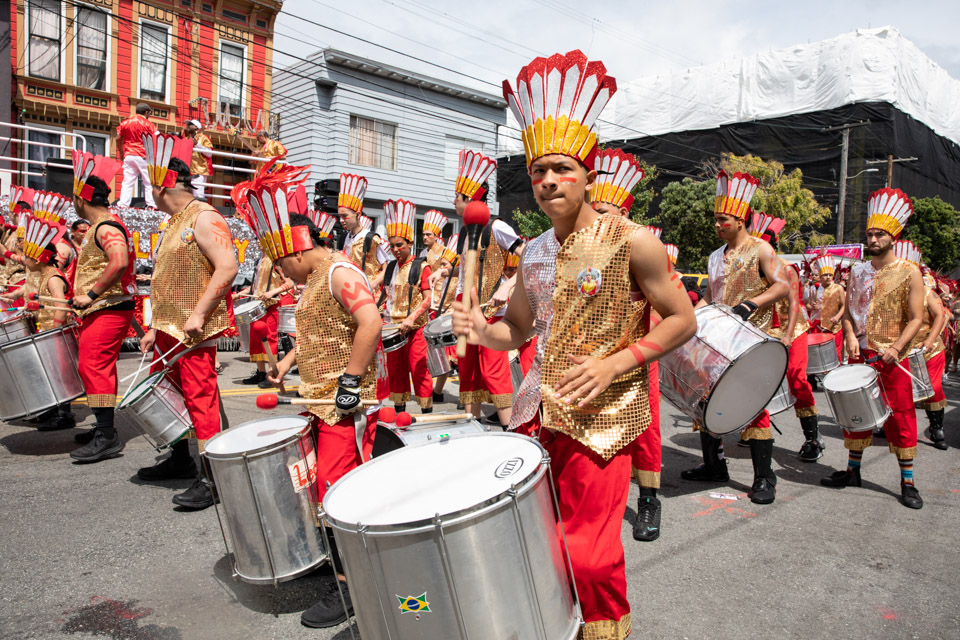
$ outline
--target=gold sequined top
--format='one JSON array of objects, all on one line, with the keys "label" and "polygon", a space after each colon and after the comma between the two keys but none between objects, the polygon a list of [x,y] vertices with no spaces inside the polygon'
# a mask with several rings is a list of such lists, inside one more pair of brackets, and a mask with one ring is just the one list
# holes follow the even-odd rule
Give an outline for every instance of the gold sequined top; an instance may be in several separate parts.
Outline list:
[{"label": "gold sequined top", "polygon": [[[714,251],[710,256],[708,266],[709,283],[712,300],[732,307],[761,294],[771,286],[762,275],[760,264],[762,240],[748,235],[746,239],[737,249],[727,250],[726,244]],[[773,324],[774,304],[758,309],[750,316],[749,322],[768,335],[772,335]]]},{"label": "gold sequined top", "polygon": [[[923,343],[928,337],[934,323],[934,309],[930,304],[930,298],[929,293],[933,290],[936,297],[936,292],[930,287],[925,286],[924,297],[924,307],[922,317],[922,326],[913,342],[918,346]],[[942,334],[938,334],[931,349],[924,353],[925,360],[929,360],[945,350],[945,345],[942,339]],[[939,296],[935,302],[939,305]]]},{"label": "gold sequined top", "polygon": [[[340,254],[333,254],[318,266],[308,278],[301,298],[296,308],[295,317],[298,334],[296,347],[297,361],[301,379],[299,393],[304,397],[312,399],[335,399],[338,378],[346,370],[358,325],[354,319],[332,295],[329,277],[334,264],[340,263],[351,264],[348,258]],[[376,355],[368,365],[361,382],[361,399],[366,400],[376,400],[377,360]],[[307,405],[308,410],[330,425],[340,420],[334,406],[320,405]]]},{"label": "gold sequined top", "polygon": [[[441,261],[444,250],[444,246],[442,240],[437,240],[425,254],[426,264],[430,266],[431,273],[436,273],[442,268]],[[432,297],[431,307],[436,309],[446,278],[438,278],[431,293]],[[451,291],[456,292],[455,288],[448,290],[448,297],[451,297]],[[456,281],[452,281],[450,287],[456,287]]]},{"label": "gold sequined top", "polygon": [[776,310],[775,315],[778,326],[773,326],[775,322],[771,321],[771,329],[767,332],[771,337],[782,338],[785,328],[789,321],[790,303],[791,296],[799,307],[798,314],[791,339],[794,340],[810,329],[809,323],[805,313],[799,281],[799,277],[790,265],[778,257],[782,273],[786,273],[789,281],[790,290],[787,296],[777,301],[774,306]]},{"label": "gold sequined top", "polygon": [[184,339],[187,345],[196,344],[227,329],[229,325],[226,300],[222,298],[212,313],[207,317],[200,339],[186,340],[183,328],[210,283],[214,269],[212,264],[202,252],[197,244],[194,230],[197,219],[202,211],[212,211],[219,215],[211,205],[195,200],[183,210],[170,218],[159,240],[155,252],[155,268],[153,276],[151,293],[152,313],[151,327],[178,339]]},{"label": "gold sequined top", "polygon": [[450,279],[449,287],[446,287],[447,294],[444,298],[443,294],[447,279],[444,277],[438,278],[437,282],[432,293],[432,298],[431,309],[439,310],[442,301],[444,310],[450,309],[451,304],[455,299],[458,282],[458,277],[454,274]]},{"label": "gold sequined top", "polygon": [[[280,287],[284,284],[284,280],[273,266],[273,261],[264,253],[257,267],[253,285],[253,295],[258,295]],[[271,298],[262,303],[267,309],[280,303],[279,298]]]},{"label": "gold sequined top", "polygon": [[[907,260],[898,259],[892,263],[881,268],[874,277],[872,294],[870,298],[866,324],[866,335],[868,347],[879,354],[893,345],[900,336],[909,321],[909,293],[911,276],[918,268]],[[915,344],[911,344],[901,354],[905,356]]]},{"label": "gold sequined top", "polygon": [[570,235],[561,247],[552,228],[529,243],[522,257],[523,282],[534,313],[538,345],[533,365],[521,385],[510,427],[515,428],[533,417],[542,402],[543,426],[566,434],[608,460],[643,432],[651,423],[648,393],[648,367],[639,367],[615,379],[603,393],[584,409],[562,404],[554,393],[554,384],[572,367],[567,354],[607,358],[630,346],[646,334],[647,300],[631,301],[630,256],[634,237],[640,226],[620,216],[601,215],[593,224]]},{"label": "gold sequined top", "polygon": [[[210,174],[208,167],[207,158],[204,154],[199,152],[194,152],[191,158],[190,171],[192,175],[198,176],[205,176]],[[198,132],[196,136],[193,140],[195,147],[200,146],[211,149],[214,147],[209,137],[202,132]]]},{"label": "gold sequined top", "polygon": [[[93,222],[84,239],[78,256],[73,289],[78,294],[87,294],[103,274],[109,262],[107,254],[96,242],[96,236],[102,225],[108,222],[123,224],[114,214],[109,214]],[[77,312],[78,317],[83,317],[97,311],[117,305],[131,298],[136,291],[134,281],[135,256],[133,252],[131,234],[126,233],[128,248],[128,266],[124,274],[105,291],[101,292],[98,298],[88,307]]]},{"label": "gold sequined top", "polygon": [[379,236],[374,235],[370,244],[370,248],[364,257],[363,250],[365,236],[357,235],[350,246],[348,255],[350,259],[354,264],[362,269],[366,277],[371,280],[377,276],[381,269],[381,265],[377,258],[377,253],[381,240]]},{"label": "gold sequined top", "polygon": [[[45,266],[40,273],[39,278],[39,295],[45,297],[52,297],[53,294],[49,287],[49,283],[52,278],[60,278],[63,282],[66,291],[67,285],[66,278],[60,269],[54,266]],[[55,322],[55,315],[60,311],[45,308],[41,308],[38,312],[37,319],[37,331],[39,332],[54,329],[61,326]],[[41,303],[45,305],[53,304],[56,306],[66,306],[66,301],[60,304],[52,303]]]},{"label": "gold sequined top", "polygon": [[842,307],[846,293],[843,286],[834,282],[824,290],[823,297],[821,315],[821,328],[834,334],[842,328],[842,321],[834,324],[830,323],[829,319],[837,315]]},{"label": "gold sequined top", "polygon": [[[491,234],[490,243],[485,250],[478,250],[477,271],[471,288],[477,287],[480,279],[481,265],[483,274],[482,283],[482,290],[478,288],[478,297],[481,304],[488,302],[499,285],[500,280],[509,252],[501,247]],[[490,306],[483,309],[485,317],[492,318],[498,311],[497,307]],[[460,259],[460,270],[458,280],[462,280],[464,276],[466,250]],[[481,262],[481,253],[483,258]]]},{"label": "gold sequined top", "polygon": [[[402,323],[415,310],[423,303],[425,293],[421,290],[419,281],[411,287],[409,283],[409,278],[413,263],[412,256],[408,262],[394,271],[392,282],[388,285],[387,302],[390,313],[390,321],[394,323]],[[424,326],[428,320],[427,313],[422,313],[414,322],[414,329]],[[425,273],[429,268],[425,262],[421,267],[420,280],[422,281]]]}]

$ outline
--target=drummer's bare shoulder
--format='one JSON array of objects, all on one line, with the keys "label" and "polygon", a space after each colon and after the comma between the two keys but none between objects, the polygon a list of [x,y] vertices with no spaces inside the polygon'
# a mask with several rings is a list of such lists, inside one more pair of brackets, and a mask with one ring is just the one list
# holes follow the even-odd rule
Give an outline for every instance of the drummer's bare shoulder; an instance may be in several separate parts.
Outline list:
[{"label": "drummer's bare shoulder", "polygon": [[673,266],[660,240],[645,228],[638,228],[634,233],[631,249],[630,266],[632,278],[652,307],[664,320],[668,320],[666,329],[659,329],[664,323],[658,324],[658,334],[662,334],[666,342],[658,347],[668,351],[678,346],[691,336],[696,329],[696,318],[680,274]]},{"label": "drummer's bare shoulder", "polygon": [[350,314],[354,315],[366,306],[371,306],[372,310],[376,313],[375,302],[369,284],[365,276],[352,263],[340,262],[338,268],[333,268],[330,275],[331,291],[334,297]]}]

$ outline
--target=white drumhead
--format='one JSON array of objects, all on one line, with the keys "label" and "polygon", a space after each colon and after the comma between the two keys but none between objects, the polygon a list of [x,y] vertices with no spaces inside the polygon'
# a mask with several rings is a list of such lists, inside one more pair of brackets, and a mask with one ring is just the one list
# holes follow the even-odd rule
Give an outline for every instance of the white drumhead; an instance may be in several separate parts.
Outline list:
[{"label": "white drumhead", "polygon": [[258,307],[263,304],[257,300],[253,300],[234,306],[234,315],[243,314]]},{"label": "white drumhead", "polygon": [[450,333],[452,333],[452,315],[443,315],[427,323],[425,331],[433,335],[440,335]]},{"label": "white drumhead", "polygon": [[779,389],[787,364],[787,351],[780,342],[769,340],[761,343],[747,350],[729,367],[712,390],[704,413],[705,425],[712,433],[723,434],[741,428],[762,411]]},{"label": "white drumhead", "polygon": [[836,392],[844,392],[862,389],[876,380],[877,374],[873,368],[864,364],[848,364],[833,370],[822,379],[825,390]]},{"label": "white drumhead", "polygon": [[441,516],[469,509],[499,495],[537,470],[545,454],[540,445],[528,438],[504,433],[455,437],[445,442],[406,447],[377,458],[353,471],[339,481],[328,491],[324,500],[324,509],[331,518],[345,524],[394,525],[431,520],[438,512]]},{"label": "white drumhead", "polygon": [[165,371],[159,371],[148,376],[135,387],[125,396],[119,406],[122,409],[136,402],[152,390],[164,375]]},{"label": "white drumhead", "polygon": [[213,455],[232,455],[252,451],[278,443],[298,433],[309,422],[306,418],[299,416],[283,416],[248,422],[228,429],[215,436],[208,441],[205,447],[206,452]]}]

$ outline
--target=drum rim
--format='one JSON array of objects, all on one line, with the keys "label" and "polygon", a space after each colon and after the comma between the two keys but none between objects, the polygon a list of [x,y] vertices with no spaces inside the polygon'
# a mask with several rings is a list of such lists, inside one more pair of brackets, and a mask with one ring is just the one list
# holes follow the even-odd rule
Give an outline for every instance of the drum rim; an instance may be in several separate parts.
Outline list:
[{"label": "drum rim", "polygon": [[[77,341],[76,329],[77,325],[73,321],[55,328],[21,337],[4,343],[0,343],[0,354],[4,354],[11,349],[30,343],[35,343],[40,337],[51,336],[55,333],[62,334],[71,333]],[[28,410],[5,416],[0,416],[3,421],[7,421],[40,415],[46,411],[61,404],[70,402],[87,394],[85,389],[80,393],[37,409],[32,408]],[[21,317],[28,318],[24,313]]]},{"label": "drum rim", "polygon": [[859,393],[864,387],[848,390],[832,390],[827,387],[827,377],[834,373],[844,368],[853,367],[864,367],[873,372],[874,377],[870,382],[876,382],[882,388],[879,379],[879,374],[875,368],[864,363],[849,363],[845,365],[841,364],[840,366],[833,369],[824,375],[821,381],[824,387],[824,393],[843,394]]},{"label": "drum rim", "polygon": [[38,332],[9,341],[0,345],[0,349],[7,349],[18,343],[29,341],[35,341],[40,338],[51,335],[55,333],[66,333],[68,330],[76,336],[76,324],[71,322],[52,329],[40,332]]},{"label": "drum rim", "polygon": [[247,576],[240,571],[237,565],[237,561],[235,557],[233,563],[235,572],[240,580],[249,584],[263,585],[289,581],[295,579],[313,571],[324,563],[330,561],[330,556],[329,552],[324,552],[320,557],[308,566],[302,568],[290,573],[281,576],[262,578]]},{"label": "drum rim", "polygon": [[157,386],[166,376],[168,372],[165,368],[164,370],[152,373],[138,383],[125,394],[123,398],[117,406],[117,410],[130,408],[135,404],[144,398],[145,394],[141,394],[134,399],[134,393],[136,392],[153,378],[156,378],[150,388]]},{"label": "drum rim", "polygon": [[[309,419],[298,415],[290,415],[288,416],[277,416],[263,420],[252,420],[221,431],[210,438],[205,446],[203,455],[216,460],[240,460],[263,456],[285,447],[291,443],[302,439],[305,431],[308,435],[311,427]],[[296,432],[279,441],[242,452],[224,453],[210,452],[209,447],[210,443],[224,435],[248,425],[261,423],[267,420],[277,419],[279,418],[294,418],[303,420],[305,424]]]},{"label": "drum rim", "polygon": [[[730,361],[730,363],[711,388],[711,394],[704,406],[702,427],[708,431],[711,435],[721,436],[729,434],[742,429],[749,424],[766,409],[767,404],[777,395],[785,377],[789,363],[789,351],[783,343],[779,340],[768,337],[765,340],[752,346]],[[720,433],[711,430],[706,424],[706,411],[714,397],[712,391],[718,387],[723,379],[733,370],[736,363],[748,354],[768,342],[778,344],[786,355],[784,372],[782,377],[774,388],[774,392],[765,402],[761,407],[760,410],[742,425],[731,430]]]}]

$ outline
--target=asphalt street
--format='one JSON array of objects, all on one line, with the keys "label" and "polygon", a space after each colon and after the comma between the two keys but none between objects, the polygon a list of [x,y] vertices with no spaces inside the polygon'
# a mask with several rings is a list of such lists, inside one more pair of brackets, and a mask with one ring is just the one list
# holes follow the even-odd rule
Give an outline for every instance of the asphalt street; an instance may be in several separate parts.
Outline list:
[{"label": "asphalt street", "polygon": [[[864,454],[863,488],[827,489],[818,480],[845,465],[846,454],[823,393],[817,393],[827,447],[823,460],[807,465],[795,457],[804,438],[792,410],[776,416],[775,470],[779,477],[777,501],[769,506],[752,505],[746,495],[753,478],[749,450],[726,438],[731,481],[725,485],[682,482],[678,474],[700,461],[699,439],[685,417],[663,401],[662,536],[655,542],[639,543],[631,537],[638,492],[633,486],[622,531],[635,637],[734,639],[805,638],[960,638],[960,560],[956,540],[960,519],[960,378],[948,378],[947,451],[934,450],[923,433],[927,418],[918,411],[921,434],[915,476],[926,506],[917,512],[899,505],[899,467],[882,439]],[[0,521],[0,638],[160,640],[235,638],[341,640],[351,638],[346,625],[327,630],[309,630],[299,623],[300,613],[315,601],[324,571],[274,587],[235,582],[214,509],[184,513],[170,501],[189,481],[146,484],[136,479],[137,468],[153,464],[158,455],[122,417],[117,425],[127,446],[120,457],[92,465],[73,464],[69,456],[76,431],[41,433],[27,423],[0,424],[0,482],[4,514]],[[254,406],[255,392],[237,383],[253,369],[239,353],[222,353],[221,386],[231,425],[268,416]],[[120,375],[134,371],[140,357],[123,353]],[[85,405],[73,406],[83,429],[94,421]],[[456,385],[447,386],[448,400],[439,410],[454,410]],[[484,561],[496,562],[498,541],[490,539]],[[290,406],[276,412],[295,413]]]}]

